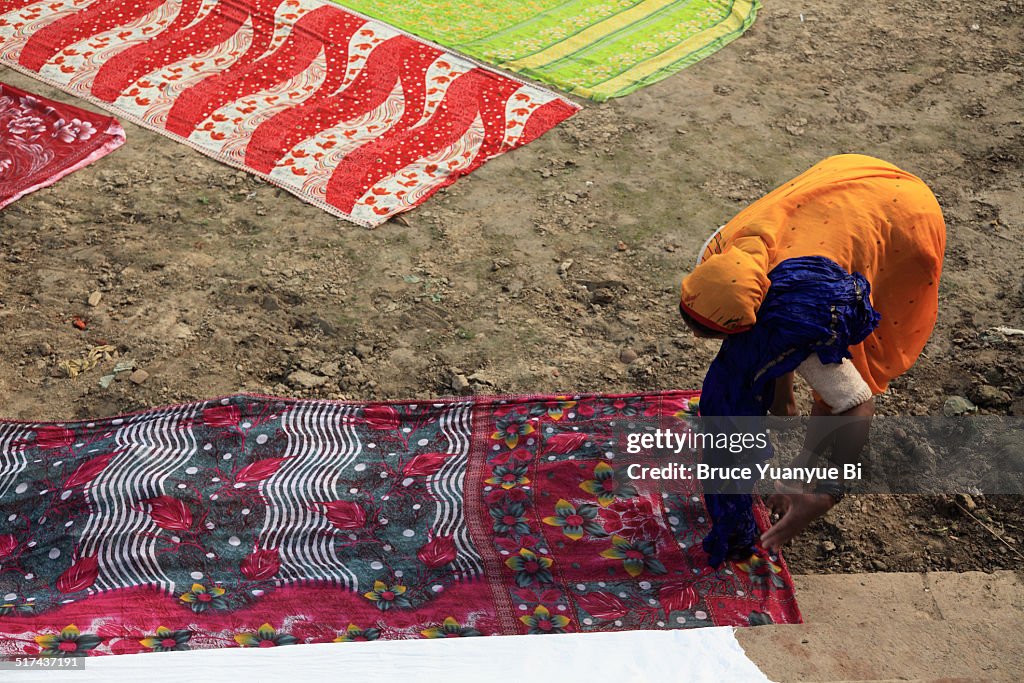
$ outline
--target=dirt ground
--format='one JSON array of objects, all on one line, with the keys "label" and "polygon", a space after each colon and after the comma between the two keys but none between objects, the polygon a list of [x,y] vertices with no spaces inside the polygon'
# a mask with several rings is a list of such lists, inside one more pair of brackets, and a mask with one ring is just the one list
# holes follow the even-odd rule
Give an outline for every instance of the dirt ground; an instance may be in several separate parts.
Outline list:
[{"label": "dirt ground", "polygon": [[[940,414],[949,396],[972,397],[984,412],[1024,414],[1024,337],[990,331],[997,326],[1024,328],[1024,84],[1024,1],[954,3],[769,0],[749,34],[696,66],[632,96],[585,109],[539,141],[493,161],[399,220],[370,232],[340,221],[272,186],[128,123],[128,144],[111,156],[13,204],[0,215],[0,415],[33,421],[94,417],[243,390],[290,396],[366,399],[424,397],[464,390],[480,393],[624,391],[698,387],[715,346],[688,336],[676,314],[678,282],[707,234],[757,197],[831,153],[858,152],[884,157],[929,181],[945,211],[949,234],[939,324],[921,360],[879,403],[886,414]],[[850,499],[810,531],[787,555],[795,572],[1018,568],[1024,546],[1024,519],[1017,499],[979,499],[971,520],[952,498],[872,497]],[[72,380],[57,367],[104,342],[149,374],[139,385],[122,378],[104,390],[98,383],[114,359]],[[68,96],[2,68],[0,79],[63,101]],[[84,332],[71,325],[76,315],[88,323]],[[96,307],[86,302],[95,291],[103,296]]]}]

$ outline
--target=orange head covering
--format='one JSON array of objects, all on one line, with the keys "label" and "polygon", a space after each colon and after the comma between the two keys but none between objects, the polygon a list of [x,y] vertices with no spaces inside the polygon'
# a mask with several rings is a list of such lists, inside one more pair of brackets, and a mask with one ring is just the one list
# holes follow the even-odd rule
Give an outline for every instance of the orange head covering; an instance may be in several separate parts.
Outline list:
[{"label": "orange head covering", "polygon": [[768,277],[770,244],[763,235],[749,235],[735,240],[721,252],[708,257],[683,279],[680,304],[682,309],[698,322],[714,330],[730,334],[748,330],[756,321],[756,314],[767,292],[770,282]]},{"label": "orange head covering", "polygon": [[922,180],[888,162],[862,155],[847,154],[829,157],[742,210],[705,244],[700,263],[682,282],[681,309],[706,326],[725,333],[742,332],[755,322],[768,284],[767,274],[787,259],[811,256],[827,257],[849,273],[861,273],[871,285],[871,304],[881,316],[881,323],[867,339],[851,348],[852,361],[875,394],[884,391],[889,381],[909,369],[923,349],[937,320],[938,290],[946,239],[942,212],[932,192]]}]

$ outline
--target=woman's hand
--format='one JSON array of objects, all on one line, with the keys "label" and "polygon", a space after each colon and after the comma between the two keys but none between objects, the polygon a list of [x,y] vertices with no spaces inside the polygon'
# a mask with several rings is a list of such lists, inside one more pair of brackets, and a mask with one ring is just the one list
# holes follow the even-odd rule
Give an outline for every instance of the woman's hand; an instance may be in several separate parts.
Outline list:
[{"label": "woman's hand", "polygon": [[[874,410],[874,397],[842,413],[842,417],[859,419],[847,420],[837,427],[831,420],[817,420],[813,418],[832,415],[831,408],[817,400],[812,408],[812,416],[801,453],[792,464],[802,466],[813,466],[825,452],[831,450],[831,460],[838,465],[856,462],[866,442]],[[767,498],[767,504],[780,518],[761,537],[762,546],[771,551],[777,551],[801,532],[813,521],[828,512],[835,504],[835,499],[827,493],[799,493],[789,487],[776,485],[777,493]]]},{"label": "woman's hand", "polygon": [[782,546],[803,531],[811,522],[827,513],[834,506],[835,501],[831,495],[822,493],[778,493],[768,497],[767,504],[780,517],[761,537],[761,543],[764,548],[772,552],[778,552]]}]

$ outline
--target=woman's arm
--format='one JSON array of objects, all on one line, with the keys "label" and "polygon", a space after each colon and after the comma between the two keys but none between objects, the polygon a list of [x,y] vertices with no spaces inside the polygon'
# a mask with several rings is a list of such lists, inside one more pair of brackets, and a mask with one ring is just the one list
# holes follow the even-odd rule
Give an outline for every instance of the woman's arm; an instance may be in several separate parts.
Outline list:
[{"label": "woman's arm", "polygon": [[[801,455],[798,459],[803,466],[811,466],[831,447],[830,460],[838,465],[854,463],[866,445],[875,408],[874,397],[834,417],[844,419],[828,419],[832,415],[831,408],[822,401],[815,402]],[[781,518],[761,536],[761,544],[770,551],[777,551],[805,529],[811,522],[827,513],[837,502],[832,495],[825,493],[779,493],[769,497],[767,503]]]},{"label": "woman's arm", "polygon": [[875,411],[874,396],[837,415],[833,414],[831,407],[820,400],[815,400],[812,410],[800,458],[793,464],[803,466],[814,466],[826,452],[831,451],[829,458],[834,464],[841,465],[855,462],[866,444],[869,436],[871,421]]}]

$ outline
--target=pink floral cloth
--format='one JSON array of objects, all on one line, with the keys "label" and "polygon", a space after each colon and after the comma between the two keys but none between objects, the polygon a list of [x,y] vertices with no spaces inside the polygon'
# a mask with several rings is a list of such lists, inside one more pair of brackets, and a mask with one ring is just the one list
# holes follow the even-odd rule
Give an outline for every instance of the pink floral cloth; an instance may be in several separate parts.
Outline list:
[{"label": "pink floral cloth", "polygon": [[45,99],[0,82],[0,209],[34,190],[51,185],[64,176],[108,154],[125,142],[125,131],[113,117],[100,115],[65,104]]}]

